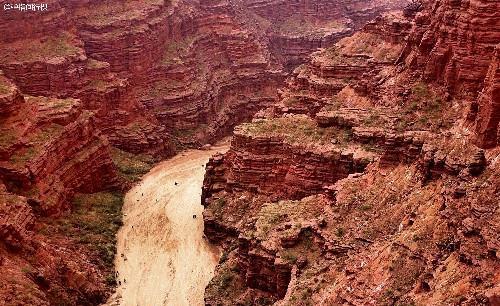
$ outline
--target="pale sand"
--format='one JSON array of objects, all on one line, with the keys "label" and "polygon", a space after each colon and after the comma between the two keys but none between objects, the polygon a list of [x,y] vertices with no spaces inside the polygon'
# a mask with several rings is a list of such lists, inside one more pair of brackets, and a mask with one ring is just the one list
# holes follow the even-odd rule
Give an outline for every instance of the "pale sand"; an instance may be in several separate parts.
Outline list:
[{"label": "pale sand", "polygon": [[[203,237],[203,207],[200,203],[201,189],[205,171],[203,166],[214,153],[227,151],[228,146],[224,144],[205,151],[193,150],[184,152],[171,159],[161,163],[149,172],[138,185],[126,194],[123,210],[124,216],[124,225],[118,233],[117,254],[115,262],[121,284],[106,305],[149,306],[170,305],[174,306],[191,305],[204,305],[204,289],[212,277],[219,257],[218,251],[209,245]],[[173,182],[179,182],[176,187]],[[195,220],[192,215],[198,216]]]}]

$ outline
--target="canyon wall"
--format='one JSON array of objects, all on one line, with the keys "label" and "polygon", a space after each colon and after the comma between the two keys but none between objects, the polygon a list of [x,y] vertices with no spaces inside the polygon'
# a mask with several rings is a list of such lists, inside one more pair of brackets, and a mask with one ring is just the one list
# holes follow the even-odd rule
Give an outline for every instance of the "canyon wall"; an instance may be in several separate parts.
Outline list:
[{"label": "canyon wall", "polygon": [[498,173],[499,169],[497,90],[498,76],[497,27],[489,28],[480,25],[497,24],[500,18],[495,2],[442,1],[408,7],[401,13],[392,12],[370,22],[362,30],[326,49],[312,54],[309,61],[295,70],[279,93],[281,101],[257,114],[252,122],[236,127],[230,149],[225,155],[215,156],[208,164],[202,194],[206,237],[224,249],[214,278],[205,291],[206,305],[402,305],[496,305],[500,300],[498,242]]},{"label": "canyon wall", "polygon": [[353,33],[378,15],[385,11],[401,8],[405,5],[406,1],[298,1],[239,1],[233,1],[250,12],[249,22],[257,31],[265,32],[264,36],[268,38],[269,48],[273,55],[288,70],[293,70],[296,66],[305,62],[312,51],[331,46],[340,39]]},{"label": "canyon wall", "polygon": [[[500,5],[498,1],[441,1],[427,3],[427,8],[416,16],[416,25],[410,36],[400,59],[411,69],[421,69],[424,79],[442,84],[454,95],[467,94],[471,102],[471,118],[475,120],[475,128],[477,133],[476,142],[482,147],[493,147],[497,145],[498,123],[498,98],[495,93],[498,89],[498,55],[496,50],[500,39],[500,20],[498,16],[498,10]],[[484,132],[487,125],[489,132]]]}]

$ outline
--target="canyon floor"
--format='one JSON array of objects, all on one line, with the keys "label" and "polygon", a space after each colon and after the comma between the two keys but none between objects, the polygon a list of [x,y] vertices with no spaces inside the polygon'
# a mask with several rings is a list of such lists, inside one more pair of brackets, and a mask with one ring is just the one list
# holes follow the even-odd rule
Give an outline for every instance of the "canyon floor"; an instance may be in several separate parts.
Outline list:
[{"label": "canyon floor", "polygon": [[[48,0],[44,12],[5,4],[0,17],[0,306],[193,305],[218,306],[298,306],[367,305],[404,306],[438,305],[471,306],[500,305],[500,0],[113,0]],[[232,144],[207,146],[229,136]]]},{"label": "canyon floor", "polygon": [[205,287],[213,276],[219,257],[218,250],[210,246],[203,237],[203,220],[202,215],[203,207],[200,203],[201,188],[205,171],[205,165],[213,154],[227,151],[228,146],[225,142],[208,150],[189,150],[161,163],[150,171],[141,182],[127,193],[123,209],[124,217],[124,224],[118,234],[117,256],[115,262],[120,286],[107,305],[203,305],[203,298]]}]

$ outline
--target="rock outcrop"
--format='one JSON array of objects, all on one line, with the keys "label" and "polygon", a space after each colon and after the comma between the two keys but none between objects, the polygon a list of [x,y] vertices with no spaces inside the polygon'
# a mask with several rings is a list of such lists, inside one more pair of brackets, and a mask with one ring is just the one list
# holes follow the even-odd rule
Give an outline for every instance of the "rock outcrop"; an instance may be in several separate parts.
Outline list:
[{"label": "rock outcrop", "polygon": [[426,8],[416,16],[416,25],[409,38],[403,54],[407,55],[404,61],[411,67],[422,67],[423,75],[426,79],[443,83],[453,92],[458,92],[461,88],[477,94],[483,86],[483,81],[490,65],[496,44],[500,38],[499,25],[500,21],[497,13],[499,5],[497,1],[478,1],[474,2],[462,1],[442,1],[444,2],[426,3]]},{"label": "rock outcrop", "polygon": [[[0,169],[0,234],[2,241],[0,253],[2,273],[0,295],[7,304],[14,304],[20,301],[34,305],[47,305],[51,301],[71,301],[76,304],[97,303],[105,298],[108,284],[104,284],[104,276],[97,266],[101,259],[95,259],[95,264],[90,264],[91,252],[84,248],[77,257],[68,256],[69,249],[78,248],[78,243],[67,237],[41,235],[37,232],[48,220],[42,221],[45,215],[55,219],[73,209],[72,202],[75,193],[93,193],[98,191],[125,188],[125,182],[119,178],[117,169],[112,159],[109,142],[98,130],[94,113],[82,110],[82,101],[70,98],[63,99],[22,95],[13,83],[3,76],[0,83],[2,89]],[[68,296],[70,290],[78,290],[72,297]]]},{"label": "rock outcrop", "polygon": [[255,15],[250,17],[250,21],[259,31],[266,31],[271,52],[286,68],[290,70],[306,61],[310,53],[319,49],[329,47],[340,39],[353,33],[381,13],[388,10],[400,8],[404,5],[404,1],[347,1],[240,1],[234,1]]},{"label": "rock outcrop", "polygon": [[331,47],[313,54],[308,62],[295,70],[280,93],[281,101],[257,114],[253,122],[236,127],[230,150],[224,155],[214,157],[208,164],[203,189],[205,232],[207,238],[225,249],[214,278],[206,289],[206,305],[403,305],[436,305],[440,304],[497,305],[500,295],[497,270],[500,266],[498,254],[498,223],[499,173],[497,90],[498,59],[494,49],[498,41],[496,29],[487,29],[486,23],[497,25],[496,2],[445,1],[423,4],[421,14],[418,2],[401,13],[388,14],[369,23],[365,28]]},{"label": "rock outcrop", "polygon": [[498,113],[498,80],[498,43],[500,39],[500,17],[497,12],[500,4],[496,1],[446,1],[437,3],[428,2],[426,8],[416,16],[416,24],[401,55],[399,60],[411,69],[420,68],[425,79],[442,84],[455,96],[459,97],[465,93],[472,104],[470,118],[476,120],[476,141],[480,146],[491,148],[497,145],[498,117],[494,112]]},{"label": "rock outcrop", "polygon": [[500,45],[497,45],[494,57],[492,61],[484,82],[484,87],[478,98],[478,108],[475,125],[476,140],[479,145],[483,147],[494,147],[500,144],[500,130],[499,126],[500,120],[500,53]]},{"label": "rock outcrop", "polygon": [[[311,194],[321,192],[325,184],[332,184],[352,173],[362,172],[365,166],[374,159],[372,155],[358,148],[345,148],[331,144],[320,149],[312,147],[308,148],[306,144],[316,138],[319,142],[321,137],[333,136],[333,130],[316,130],[314,121],[306,118],[298,117],[294,119],[257,121],[239,127],[235,130],[231,145],[231,149],[223,158],[227,171],[223,174],[217,172],[214,183],[209,176],[204,185],[204,197],[209,197],[212,192],[219,191],[221,183],[225,182],[224,190],[231,192],[247,191],[293,199],[299,199]],[[283,130],[272,132],[273,126]],[[280,125],[286,120],[288,124],[284,127]],[[219,164],[221,159],[217,158],[214,163]],[[209,161],[208,170],[213,166]],[[225,181],[221,182],[221,176]]]},{"label": "rock outcrop", "polygon": [[0,223],[0,236],[5,244],[11,247],[19,247],[24,239],[28,238],[28,232],[33,228],[35,217],[31,208],[28,204],[26,198],[21,197],[14,195],[8,193],[4,185],[0,185],[0,196],[1,200],[0,215],[1,216]]}]

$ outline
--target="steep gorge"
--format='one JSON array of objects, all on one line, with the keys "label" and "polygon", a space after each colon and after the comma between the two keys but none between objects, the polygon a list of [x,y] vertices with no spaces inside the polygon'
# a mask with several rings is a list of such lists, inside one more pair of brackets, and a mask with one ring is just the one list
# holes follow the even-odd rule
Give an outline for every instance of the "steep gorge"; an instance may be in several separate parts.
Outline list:
[{"label": "steep gorge", "polygon": [[[279,100],[279,91],[290,68],[303,61],[310,52],[344,37],[381,12],[401,5],[390,1],[332,3],[328,1],[189,1],[185,0],[121,1],[67,1],[51,0],[45,2],[50,9],[43,12],[2,11],[0,18],[0,205],[0,297],[9,304],[50,305],[57,303],[76,305],[94,305],[105,301],[115,283],[112,261],[115,253],[115,233],[122,223],[120,213],[123,193],[158,160],[172,156],[187,147],[198,147],[230,133],[237,124],[250,120],[255,113],[273,105]],[[313,163],[321,177],[322,154],[301,157]],[[296,20],[307,20],[309,25],[297,33],[283,33],[287,29],[298,30]],[[292,192],[300,196],[307,187],[299,185]],[[296,176],[307,181],[307,174],[298,170]],[[346,173],[354,172],[352,165],[347,164]],[[279,29],[272,26],[275,19],[281,23]],[[358,162],[347,154],[348,164]],[[288,160],[286,166],[291,167],[298,161]]]}]

